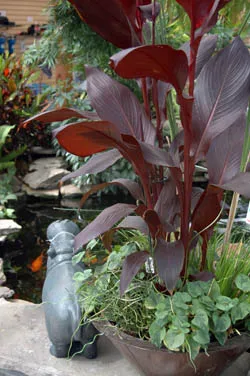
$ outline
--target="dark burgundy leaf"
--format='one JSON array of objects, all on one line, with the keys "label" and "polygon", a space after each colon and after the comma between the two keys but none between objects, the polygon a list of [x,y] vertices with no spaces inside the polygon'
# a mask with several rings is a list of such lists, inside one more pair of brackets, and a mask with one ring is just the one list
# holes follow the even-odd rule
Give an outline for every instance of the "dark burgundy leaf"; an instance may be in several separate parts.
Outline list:
[{"label": "dark burgundy leaf", "polygon": [[244,136],[246,125],[246,115],[242,114],[237,121],[218,136],[213,140],[210,147],[206,158],[210,184],[215,184],[219,186],[232,179],[236,174],[240,172],[240,168],[242,156],[242,152],[244,140]]},{"label": "dark burgundy leaf", "polygon": [[191,279],[195,281],[202,281],[207,282],[215,278],[214,274],[211,272],[205,271],[203,271],[196,274],[192,275],[190,275],[190,277]]},{"label": "dark burgundy leaf", "polygon": [[157,246],[156,246],[154,255],[159,276],[164,281],[167,288],[170,293],[172,293],[180,276],[181,271],[183,266],[184,258],[184,248],[183,243],[179,240],[175,242],[168,243],[162,239],[158,239]]},{"label": "dark burgundy leaf", "polygon": [[170,154],[172,159],[175,161],[176,165],[179,165],[182,160],[183,160],[182,155],[184,153],[182,153],[184,146],[184,130],[181,130],[174,139],[171,144],[169,150],[169,154]]},{"label": "dark burgundy leaf", "polygon": [[92,105],[101,119],[115,124],[122,134],[128,134],[134,136],[139,140],[144,141],[150,144],[154,144],[155,140],[155,130],[147,116],[141,104],[135,95],[125,86],[114,80],[96,68],[86,67],[87,83],[87,91]]},{"label": "dark burgundy leaf", "polygon": [[66,120],[73,118],[83,118],[93,120],[100,120],[100,119],[95,112],[85,111],[81,111],[76,109],[70,108],[62,108],[60,109],[43,112],[28,119],[25,123],[27,123],[35,120],[36,121],[40,121],[45,123],[58,122]]},{"label": "dark burgundy leaf", "polygon": [[115,149],[112,149],[105,152],[95,155],[92,156],[84,165],[77,170],[72,172],[61,179],[61,182],[64,182],[70,179],[74,178],[88,174],[95,174],[103,171],[114,164],[116,162],[122,157],[119,151]]},{"label": "dark burgundy leaf", "polygon": [[240,38],[236,38],[231,45],[228,46],[209,60],[202,70],[201,74],[199,75],[195,89],[195,99],[193,113],[193,152],[195,155],[195,161],[202,159],[207,152],[212,140],[235,122],[239,117],[241,113],[246,111],[250,90],[250,56],[248,50],[243,43]]},{"label": "dark burgundy leaf", "polygon": [[143,218],[147,224],[149,228],[150,233],[153,239],[160,235],[163,235],[163,231],[162,224],[158,215],[156,212],[156,211],[148,209],[148,210],[145,211],[143,215]]},{"label": "dark burgundy leaf", "polygon": [[96,32],[102,36],[102,37],[120,48],[127,48],[133,46],[138,45],[140,41],[136,37],[135,13],[136,11],[135,2],[127,0],[84,0],[70,0],[76,9],[81,18]]},{"label": "dark burgundy leaf", "polygon": [[[197,55],[196,64],[195,76],[198,77],[203,67],[208,61],[212,55],[215,50],[218,37],[215,35],[207,35],[202,37],[199,47]],[[188,41],[179,48],[184,51],[186,54],[190,65],[190,42]]]},{"label": "dark burgundy leaf", "polygon": [[192,229],[200,234],[205,231],[209,228],[214,226],[219,219],[221,211],[221,201],[223,193],[222,189],[216,187],[208,186],[206,190],[203,193],[192,215]]},{"label": "dark burgundy leaf", "polygon": [[157,213],[160,219],[162,224],[169,224],[173,226],[171,233],[173,230],[174,232],[175,226],[173,225],[177,224],[175,220],[177,216],[180,212],[180,204],[179,199],[176,192],[176,186],[172,179],[170,179],[165,183],[162,189],[154,209]]},{"label": "dark burgundy leaf", "polygon": [[80,122],[64,126],[56,130],[56,136],[60,144],[64,149],[73,154],[78,156],[85,157],[112,148],[117,148],[119,143],[121,142],[120,134],[118,132],[116,127],[112,124],[108,122],[102,121],[98,121],[94,122]]},{"label": "dark burgundy leaf", "polygon": [[131,281],[139,271],[141,267],[146,261],[149,257],[150,256],[148,252],[146,251],[140,251],[129,255],[125,259],[123,264],[122,271],[120,279],[120,295],[122,296],[125,292],[129,285]]},{"label": "dark burgundy leaf", "polygon": [[175,88],[178,94],[181,94],[187,80],[188,72],[188,61],[185,53],[180,50],[176,50],[169,46],[165,45],[154,45],[150,46],[143,46],[129,49],[119,52],[111,57],[111,66],[117,74],[124,78],[143,78],[150,77],[172,84]]},{"label": "dark burgundy leaf", "polygon": [[136,205],[124,204],[115,204],[105,209],[89,224],[75,237],[75,241],[74,248],[76,252],[80,247],[86,244],[91,240],[95,238],[109,230],[120,220],[130,214],[136,209]]},{"label": "dark burgundy leaf", "polygon": [[220,186],[222,189],[237,192],[242,195],[249,199],[250,199],[250,172],[247,172],[243,173],[239,173],[232,178],[232,179],[221,185]]},{"label": "dark burgundy leaf", "polygon": [[202,35],[207,32],[215,25],[217,21],[218,11],[228,3],[232,0],[176,0],[185,10],[189,16],[192,25],[195,30],[200,29],[198,35]]},{"label": "dark burgundy leaf", "polygon": [[140,200],[138,201],[144,202],[144,198],[142,190],[139,184],[133,181],[128,179],[120,178],[121,179],[116,179],[110,182],[103,183],[93,186],[89,191],[84,194],[81,200],[80,206],[82,207],[83,205],[89,197],[90,195],[111,185],[118,185],[122,187],[127,189],[134,198],[136,200]]},{"label": "dark burgundy leaf", "polygon": [[202,188],[197,187],[193,187],[192,189],[191,204],[191,210],[195,210],[194,209],[196,206],[204,191]]},{"label": "dark burgundy leaf", "polygon": [[149,235],[149,229],[145,221],[142,217],[136,216],[128,216],[122,221],[120,223],[117,227],[120,228],[129,228],[138,230],[142,233],[146,235]]},{"label": "dark burgundy leaf", "polygon": [[173,160],[169,154],[169,153],[162,149],[155,146],[150,145],[143,142],[140,142],[139,144],[145,160],[149,163],[154,165],[171,167],[175,167],[177,165],[176,164]]}]

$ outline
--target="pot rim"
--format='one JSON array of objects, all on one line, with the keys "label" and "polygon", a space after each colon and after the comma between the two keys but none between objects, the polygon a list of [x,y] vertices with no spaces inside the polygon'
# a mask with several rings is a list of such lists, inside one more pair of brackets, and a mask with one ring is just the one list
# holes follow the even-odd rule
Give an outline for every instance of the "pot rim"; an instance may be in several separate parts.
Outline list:
[{"label": "pot rim", "polygon": [[[105,335],[112,338],[114,341],[122,343],[126,342],[128,344],[136,348],[153,351],[167,352],[172,354],[181,355],[188,354],[187,352],[173,351],[166,348],[158,348],[147,340],[140,339],[127,334],[106,320],[98,320],[92,322],[96,329],[101,332]],[[250,347],[250,333],[245,332],[228,339],[223,346],[217,342],[213,342],[208,345],[208,352],[213,352],[224,351],[225,347],[229,349],[236,347],[241,343],[241,346],[245,344],[246,350]]]}]

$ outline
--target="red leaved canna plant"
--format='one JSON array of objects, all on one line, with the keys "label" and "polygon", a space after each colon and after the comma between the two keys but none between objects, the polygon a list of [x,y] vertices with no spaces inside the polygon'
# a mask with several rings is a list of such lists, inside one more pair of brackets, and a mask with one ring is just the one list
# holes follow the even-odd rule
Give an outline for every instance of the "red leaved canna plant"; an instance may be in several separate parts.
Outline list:
[{"label": "red leaved canna plant", "polygon": [[[82,19],[104,38],[123,49],[110,58],[110,65],[119,76],[129,79],[136,79],[142,91],[144,106],[140,103],[136,96],[126,87],[112,79],[96,68],[86,66],[87,91],[95,113],[83,112],[72,109],[63,109],[41,114],[35,118],[48,122],[78,117],[78,121],[57,129],[55,134],[61,146],[71,153],[83,157],[95,154],[81,169],[68,175],[67,179],[83,174],[101,172],[123,157],[131,163],[138,178],[137,182],[126,179],[118,179],[93,188],[83,201],[93,192],[110,184],[117,184],[127,188],[136,201],[136,205],[116,204],[106,209],[75,238],[75,251],[92,239],[109,231],[120,221],[119,228],[134,228],[150,236],[152,249],[136,252],[126,258],[121,276],[120,290],[122,295],[144,262],[151,256],[160,281],[172,295],[180,277],[184,281],[190,278],[205,280],[213,277],[205,270],[208,241],[221,214],[224,190],[232,190],[250,198],[250,170],[240,173],[240,167],[246,120],[246,114],[250,90],[250,58],[248,50],[237,36],[230,45],[216,53],[216,36],[206,34],[216,23],[219,10],[231,0],[177,0],[187,13],[191,24],[190,41],[177,50],[167,45],[155,44],[155,24],[160,8],[156,1],[136,0],[71,0]],[[163,129],[167,119],[166,98],[171,91],[175,91],[180,110],[181,129],[170,145],[164,137]],[[205,161],[208,171],[209,181],[205,190],[193,188],[194,167],[201,161]],[[199,237],[202,241],[202,252],[199,269],[195,275],[188,276],[188,261],[191,250],[196,244]],[[147,22],[151,22],[151,44],[145,46],[143,32]]]}]

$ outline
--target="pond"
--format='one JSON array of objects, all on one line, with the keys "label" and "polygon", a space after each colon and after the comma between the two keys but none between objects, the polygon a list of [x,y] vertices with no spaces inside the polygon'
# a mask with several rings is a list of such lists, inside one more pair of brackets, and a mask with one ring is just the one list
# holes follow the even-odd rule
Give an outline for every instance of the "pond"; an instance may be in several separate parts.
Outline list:
[{"label": "pond", "polygon": [[17,234],[10,236],[4,243],[0,243],[0,256],[4,261],[4,269],[7,279],[6,285],[15,291],[14,298],[23,299],[37,303],[41,303],[41,292],[46,272],[46,253],[49,246],[46,235],[46,231],[49,224],[56,220],[70,219],[77,223],[81,229],[91,220],[104,208],[117,202],[129,202],[129,197],[118,197],[107,195],[101,199],[97,198],[87,200],[84,209],[80,211],[77,209],[79,201],[71,201],[73,208],[66,208],[63,201],[41,199],[37,198],[24,197],[18,201],[15,206],[17,223],[22,226],[22,230]]}]

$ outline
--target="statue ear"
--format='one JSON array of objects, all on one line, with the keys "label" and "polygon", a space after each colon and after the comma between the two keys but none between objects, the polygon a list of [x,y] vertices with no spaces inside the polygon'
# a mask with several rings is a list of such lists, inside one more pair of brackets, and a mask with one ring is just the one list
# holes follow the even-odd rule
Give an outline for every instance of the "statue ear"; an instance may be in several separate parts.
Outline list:
[{"label": "statue ear", "polygon": [[51,244],[47,252],[47,253],[50,258],[54,258],[56,255],[56,251],[53,245]]}]

